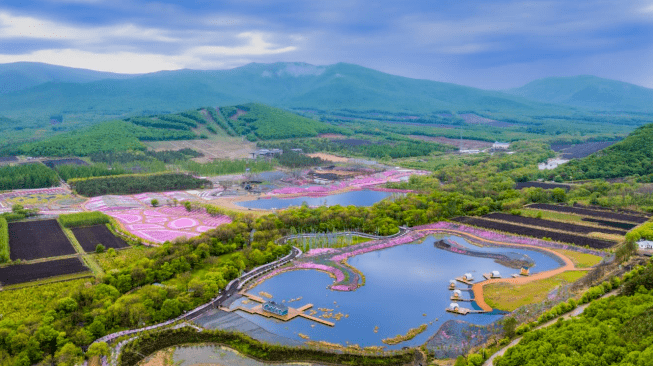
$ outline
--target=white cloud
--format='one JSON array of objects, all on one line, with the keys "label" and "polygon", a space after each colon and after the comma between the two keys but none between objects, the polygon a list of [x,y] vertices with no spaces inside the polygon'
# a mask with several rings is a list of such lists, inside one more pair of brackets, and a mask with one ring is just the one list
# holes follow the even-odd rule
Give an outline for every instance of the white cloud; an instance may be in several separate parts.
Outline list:
[{"label": "white cloud", "polygon": [[153,28],[144,28],[129,23],[109,26],[93,27],[72,26],[48,20],[24,16],[16,16],[6,12],[0,12],[0,38],[9,39],[16,38],[66,40],[79,42],[87,44],[97,44],[112,40],[120,39],[143,40],[163,42],[172,42],[179,41],[178,38],[169,36],[167,31]]},{"label": "white cloud", "polygon": [[249,39],[248,44],[240,46],[201,46],[190,49],[188,53],[199,56],[204,55],[229,56],[257,56],[284,53],[296,50],[296,46],[289,46],[275,49],[276,45],[275,45],[264,40],[265,34],[258,32],[245,32],[238,35],[238,38]]}]

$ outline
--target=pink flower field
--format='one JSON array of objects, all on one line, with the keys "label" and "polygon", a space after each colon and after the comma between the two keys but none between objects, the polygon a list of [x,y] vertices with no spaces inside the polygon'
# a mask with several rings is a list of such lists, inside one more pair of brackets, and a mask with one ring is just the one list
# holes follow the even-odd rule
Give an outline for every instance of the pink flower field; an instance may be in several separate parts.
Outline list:
[{"label": "pink flower field", "polygon": [[125,229],[134,235],[145,240],[157,243],[162,243],[166,241],[171,241],[180,237],[188,238],[193,237],[224,224],[230,223],[231,219],[227,216],[222,215],[214,216],[207,214],[204,209],[187,212],[184,207],[158,207],[160,208],[113,210],[107,210],[105,213],[115,218],[122,223]]}]

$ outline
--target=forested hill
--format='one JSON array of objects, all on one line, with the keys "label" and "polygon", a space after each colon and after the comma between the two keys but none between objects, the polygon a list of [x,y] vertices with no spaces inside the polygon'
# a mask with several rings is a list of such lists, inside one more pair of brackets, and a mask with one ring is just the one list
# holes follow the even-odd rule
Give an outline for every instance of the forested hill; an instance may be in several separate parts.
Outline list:
[{"label": "forested hill", "polygon": [[232,105],[240,103],[255,102],[286,108],[317,108],[325,110],[377,110],[393,112],[430,113],[436,111],[468,111],[473,110],[519,114],[567,115],[573,112],[570,108],[544,104],[501,92],[484,90],[447,83],[414,79],[392,75],[355,65],[342,63],[326,66],[317,66],[301,63],[277,63],[273,64],[251,64],[229,70],[198,71],[184,70],[160,72],[122,79],[110,79],[81,83],[72,78],[63,78],[2,95],[0,105],[4,115],[22,120],[35,120],[45,115],[65,112],[90,120],[98,120],[129,115],[170,113],[203,105]]},{"label": "forested hill", "polygon": [[653,112],[653,90],[639,86],[623,82],[585,75],[585,76],[545,78],[533,81],[519,88],[508,90],[507,93],[546,103],[552,103],[601,111],[626,111]]},{"label": "forested hill", "polygon": [[653,179],[653,124],[648,124],[638,128],[623,140],[607,148],[582,159],[577,160],[573,160],[557,168],[557,171],[565,180],[572,176],[574,180],[578,179],[615,178],[634,175],[649,176],[649,179]]}]

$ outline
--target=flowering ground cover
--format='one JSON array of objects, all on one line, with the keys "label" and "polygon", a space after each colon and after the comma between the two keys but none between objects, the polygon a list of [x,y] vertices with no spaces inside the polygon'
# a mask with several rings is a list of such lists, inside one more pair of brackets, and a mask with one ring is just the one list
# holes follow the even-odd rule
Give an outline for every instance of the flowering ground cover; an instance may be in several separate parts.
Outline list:
[{"label": "flowering ground cover", "polygon": [[[412,170],[390,170],[372,175],[359,177],[329,185],[316,185],[297,187],[287,187],[273,190],[267,194],[267,196],[290,195],[321,196],[332,194],[334,192],[346,189],[363,189],[372,187],[390,182],[397,182],[408,179],[412,175],[423,175],[427,172]],[[394,192],[398,190],[386,190]]]},{"label": "flowering ground cover", "polygon": [[163,207],[151,208],[142,208],[122,210],[107,210],[105,213],[117,219],[127,231],[136,236],[145,240],[157,243],[161,243],[174,240],[179,237],[190,238],[217,227],[223,224],[230,223],[231,219],[227,216],[221,215],[210,215],[203,209],[195,209],[189,213],[184,207]]},{"label": "flowering ground cover", "polygon": [[271,277],[287,271],[303,269],[314,269],[330,273],[335,280],[330,289],[337,291],[353,291],[364,284],[364,276],[359,271],[347,264],[347,259],[354,256],[395,246],[414,242],[432,234],[450,231],[462,236],[471,241],[481,244],[489,244],[500,247],[503,242],[507,247],[511,244],[519,244],[542,248],[572,250],[579,252],[604,257],[608,254],[604,252],[549,241],[503,234],[491,231],[484,230],[460,224],[445,222],[439,222],[431,224],[413,227],[405,234],[397,237],[381,239],[341,248],[316,248],[310,250],[293,262],[291,266],[279,268],[271,272],[256,282],[253,287]]},{"label": "flowering ground cover", "polygon": [[0,212],[6,212],[10,211],[13,205],[18,204],[26,208],[37,208],[40,212],[47,211],[59,211],[68,213],[81,211],[81,205],[84,201],[84,199],[73,196],[69,192],[62,188],[46,188],[41,189],[17,190],[0,194]]},{"label": "flowering ground cover", "polygon": [[184,191],[171,191],[169,192],[150,192],[132,195],[111,195],[99,196],[91,198],[85,202],[84,207],[90,211],[106,211],[132,209],[151,207],[151,201],[156,198],[161,205],[172,204],[175,199],[179,202],[189,200],[194,196]]}]

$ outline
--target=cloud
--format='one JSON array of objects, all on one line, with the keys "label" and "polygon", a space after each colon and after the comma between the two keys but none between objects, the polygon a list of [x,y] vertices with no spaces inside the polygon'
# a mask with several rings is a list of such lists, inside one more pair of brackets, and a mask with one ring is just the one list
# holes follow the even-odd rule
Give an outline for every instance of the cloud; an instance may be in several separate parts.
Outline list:
[{"label": "cloud", "polygon": [[202,55],[235,56],[250,56],[271,55],[293,51],[298,48],[294,46],[289,46],[275,49],[276,45],[275,45],[265,41],[263,33],[255,32],[246,32],[238,35],[238,38],[245,39],[249,39],[248,45],[236,46],[231,47],[227,46],[202,46],[193,48],[189,50],[189,53],[198,56]]}]

